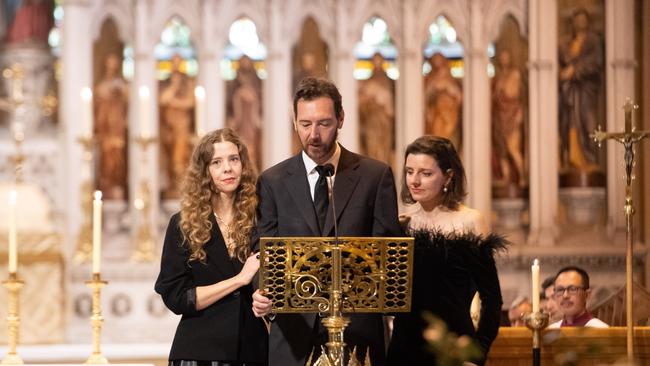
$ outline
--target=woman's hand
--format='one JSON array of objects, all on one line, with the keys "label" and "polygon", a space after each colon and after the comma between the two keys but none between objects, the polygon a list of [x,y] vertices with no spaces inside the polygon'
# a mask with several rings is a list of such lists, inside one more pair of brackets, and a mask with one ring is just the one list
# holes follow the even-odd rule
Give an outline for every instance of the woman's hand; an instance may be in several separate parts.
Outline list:
[{"label": "woman's hand", "polygon": [[257,289],[252,296],[253,302],[252,308],[253,312],[256,317],[262,317],[267,315],[271,312],[272,306],[271,302],[269,298],[265,297],[263,291]]},{"label": "woman's hand", "polygon": [[260,263],[259,262],[259,253],[252,253],[247,259],[242,269],[238,275],[241,279],[244,285],[250,284],[250,283],[257,272],[259,268]]}]

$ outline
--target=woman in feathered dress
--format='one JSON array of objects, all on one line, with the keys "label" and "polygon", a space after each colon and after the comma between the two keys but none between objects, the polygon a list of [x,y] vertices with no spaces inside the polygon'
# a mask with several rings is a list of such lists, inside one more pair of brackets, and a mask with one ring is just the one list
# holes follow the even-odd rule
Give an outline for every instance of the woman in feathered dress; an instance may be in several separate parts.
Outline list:
[{"label": "woman in feathered dress", "polygon": [[[405,155],[404,176],[401,195],[403,201],[409,205],[406,212],[400,216],[408,234],[415,237],[412,300],[411,313],[396,314],[388,356],[388,365],[436,365],[436,359],[422,336],[427,324],[422,315],[428,312],[445,321],[449,330],[459,335],[467,335],[473,338],[481,349],[482,357],[472,361],[478,364],[484,363],[491,344],[498,332],[502,299],[497,272],[493,256],[496,251],[505,247],[505,241],[497,235],[489,234],[484,217],[479,211],[465,206],[462,202],[467,194],[465,172],[459,157],[453,145],[448,139],[426,135],[417,139],[407,147]],[[480,319],[476,330],[470,315],[471,302],[477,291],[481,301]]]}]

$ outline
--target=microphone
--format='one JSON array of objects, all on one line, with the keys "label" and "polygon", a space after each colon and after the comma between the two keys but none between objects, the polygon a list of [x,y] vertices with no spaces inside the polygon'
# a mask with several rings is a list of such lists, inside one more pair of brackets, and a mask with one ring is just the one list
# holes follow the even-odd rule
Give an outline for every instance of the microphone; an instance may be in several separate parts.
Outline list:
[{"label": "microphone", "polygon": [[328,197],[330,206],[332,209],[332,216],[334,225],[335,239],[335,244],[338,244],[339,239],[338,238],[338,231],[337,224],[336,213],[333,193],[334,195],[333,187],[332,178],[335,172],[335,168],[334,168],[333,164],[330,163],[323,165],[323,173],[325,174],[328,184]]}]

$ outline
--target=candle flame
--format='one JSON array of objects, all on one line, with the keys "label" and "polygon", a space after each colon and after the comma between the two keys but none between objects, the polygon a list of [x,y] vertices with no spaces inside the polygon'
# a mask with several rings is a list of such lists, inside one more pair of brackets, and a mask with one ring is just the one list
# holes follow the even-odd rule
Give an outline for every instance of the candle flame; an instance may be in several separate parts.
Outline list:
[{"label": "candle flame", "polygon": [[98,201],[102,199],[102,192],[98,190],[94,192],[94,199]]},{"label": "candle flame", "polygon": [[204,99],[205,97],[205,88],[202,86],[197,86],[194,91],[195,97],[199,99]]},{"label": "candle flame", "polygon": [[93,93],[91,89],[88,87],[83,87],[80,94],[83,101],[88,101],[92,100]]},{"label": "candle flame", "polygon": [[536,257],[536,259],[534,259],[534,263],[533,264],[537,266],[539,265],[539,261]]},{"label": "candle flame", "polygon": [[150,94],[149,88],[146,86],[140,86],[139,91],[139,96],[142,98],[149,98]]},{"label": "candle flame", "polygon": [[15,205],[17,200],[17,194],[16,190],[11,190],[9,193],[9,204],[11,205]]}]

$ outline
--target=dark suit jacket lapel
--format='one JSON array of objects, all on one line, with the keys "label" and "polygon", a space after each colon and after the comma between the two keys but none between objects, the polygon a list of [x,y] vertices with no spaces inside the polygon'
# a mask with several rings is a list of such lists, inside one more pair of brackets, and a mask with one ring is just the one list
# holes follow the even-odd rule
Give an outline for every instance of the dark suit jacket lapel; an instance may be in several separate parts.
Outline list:
[{"label": "dark suit jacket lapel", "polygon": [[[334,192],[334,198],[337,220],[339,219],[343,211],[347,205],[360,179],[359,164],[358,158],[352,153],[341,147],[341,154],[335,175]],[[324,227],[323,236],[328,236],[333,233],[334,222],[332,216],[331,207],[329,207]]]},{"label": "dark suit jacket lapel", "polygon": [[302,160],[302,155],[299,154],[294,157],[292,162],[287,170],[287,175],[285,180],[286,188],[294,201],[296,207],[300,210],[295,214],[300,214],[304,218],[314,235],[319,235],[320,231],[318,221],[309,189],[309,185],[304,164]]}]

